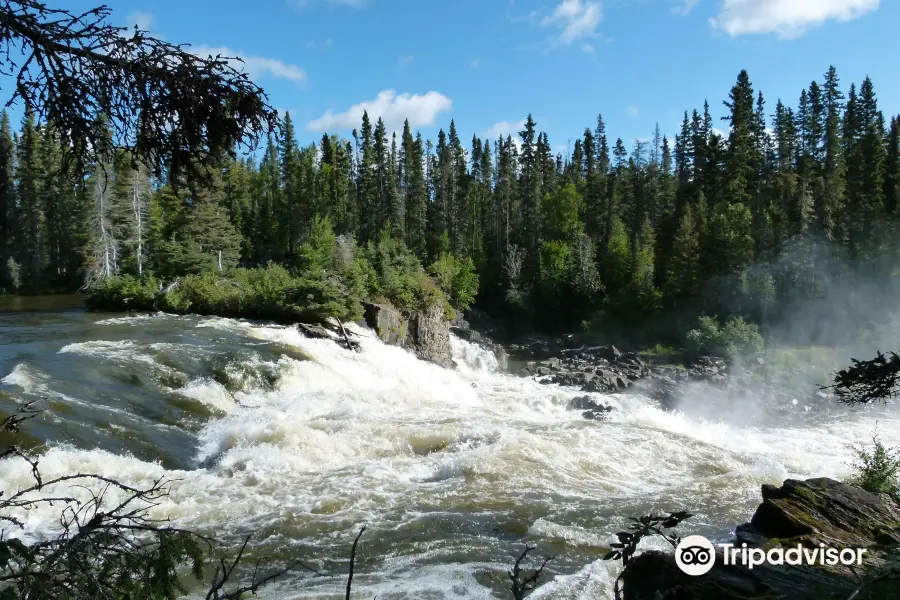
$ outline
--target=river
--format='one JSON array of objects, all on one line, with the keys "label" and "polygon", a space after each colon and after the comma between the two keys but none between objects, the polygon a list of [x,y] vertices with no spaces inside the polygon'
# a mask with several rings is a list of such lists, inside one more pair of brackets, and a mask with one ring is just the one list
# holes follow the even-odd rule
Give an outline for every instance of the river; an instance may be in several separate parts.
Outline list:
[{"label": "river", "polygon": [[[501,373],[492,354],[456,338],[451,341],[459,369],[448,370],[419,361],[406,351],[384,345],[362,328],[362,351],[356,354],[327,341],[307,339],[291,328],[224,319],[165,315],[130,316],[88,313],[76,306],[59,304],[0,313],[0,409],[8,413],[24,400],[40,399],[46,411],[26,428],[27,436],[47,444],[39,465],[45,477],[74,472],[98,473],[134,485],[149,485],[157,478],[173,479],[170,494],[152,515],[220,537],[234,546],[244,534],[253,532],[252,555],[276,559],[303,558],[335,577],[314,577],[302,571],[261,592],[263,599],[341,598],[349,547],[362,524],[368,527],[360,544],[355,585],[361,597],[391,599],[505,598],[508,568],[527,540],[538,544],[538,555],[553,554],[548,583],[530,596],[534,599],[610,598],[617,565],[600,560],[613,533],[622,529],[628,516],[684,509],[697,515],[683,526],[684,531],[724,539],[753,514],[762,484],[816,476],[847,477],[852,456],[847,443],[870,439],[877,422],[884,441],[900,446],[896,412],[888,408],[847,409],[830,403],[812,408],[802,399],[776,407],[748,396],[715,399],[718,410],[710,411],[710,397],[682,404],[680,412],[667,412],[645,396],[631,395],[601,398],[616,408],[609,422],[590,422],[565,406],[579,392]],[[29,484],[30,471],[21,460],[0,462],[0,486],[7,491]],[[59,507],[28,512],[23,536],[42,536],[53,530]]]}]

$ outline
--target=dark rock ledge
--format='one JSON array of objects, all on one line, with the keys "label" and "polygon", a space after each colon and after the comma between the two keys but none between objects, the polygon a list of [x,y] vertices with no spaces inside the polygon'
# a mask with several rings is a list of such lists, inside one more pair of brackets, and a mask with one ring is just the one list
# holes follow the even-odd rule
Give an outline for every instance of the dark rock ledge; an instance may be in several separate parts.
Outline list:
[{"label": "dark rock ledge", "polygon": [[[874,494],[848,484],[824,478],[803,481],[786,480],[780,488],[770,485],[762,486],[763,500],[749,523],[739,526],[733,543],[738,547],[743,543],[766,550],[778,547],[795,548],[799,544],[806,548],[819,548],[820,544],[833,548],[866,548],[862,567],[853,567],[863,576],[867,569],[877,568],[885,563],[884,547],[900,544],[900,502],[886,494]],[[824,600],[849,598],[861,586],[860,578],[845,566],[819,566],[763,565],[750,569],[740,566],[724,565],[722,551],[718,550],[713,570],[704,575],[693,577],[682,573],[676,565],[673,554],[652,551],[643,553],[632,560],[622,574],[623,600],[654,600],[667,599],[688,600],[771,599]],[[893,598],[900,590],[897,580],[884,579],[866,588],[855,599]]]}]

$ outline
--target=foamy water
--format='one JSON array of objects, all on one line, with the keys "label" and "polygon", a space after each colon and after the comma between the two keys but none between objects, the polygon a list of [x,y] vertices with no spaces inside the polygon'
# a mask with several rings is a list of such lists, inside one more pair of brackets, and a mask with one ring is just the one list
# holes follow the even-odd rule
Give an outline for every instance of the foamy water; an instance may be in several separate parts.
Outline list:
[{"label": "foamy water", "polygon": [[[97,340],[66,343],[58,352],[125,370],[148,368],[162,359],[161,369],[186,370],[192,357],[235,351],[228,335],[242,340],[240,351],[213,375],[196,368],[181,386],[159,385],[172,403],[198,403],[212,412],[188,432],[194,448],[185,460],[192,468],[166,469],[159,463],[104,449],[55,444],[40,461],[44,477],[79,471],[114,477],[135,486],[163,477],[174,480],[171,494],[152,515],[229,538],[255,530],[258,555],[315,560],[335,578],[310,579],[300,574],[260,594],[271,599],[340,597],[349,547],[360,525],[368,526],[361,548],[357,589],[369,598],[496,598],[506,586],[505,571],[526,540],[538,543],[540,553],[557,555],[550,581],[531,598],[562,599],[610,597],[617,566],[598,560],[627,517],[658,511],[689,510],[698,516],[685,525],[691,532],[723,537],[751,515],[759,500],[759,486],[792,477],[847,476],[848,442],[870,439],[877,420],[884,441],[900,446],[894,413],[887,410],[836,411],[834,418],[806,421],[800,426],[762,428],[702,419],[689,411],[671,414],[641,395],[595,397],[616,407],[609,422],[586,421],[566,404],[581,392],[497,372],[497,358],[482,348],[455,338],[451,342],[459,368],[451,371],[424,362],[361,331],[361,352],[348,351],[329,341],[307,339],[291,328],[261,326],[227,319],[180,319],[177,325],[209,336],[202,347],[185,342],[151,342],[147,330],[171,317],[110,318],[95,324],[98,330],[134,327],[147,339]],[[65,384],[40,375],[40,366],[21,364],[2,380],[7,387],[83,403],[87,399],[64,395]],[[26,514],[25,536],[40,536],[52,530],[59,509],[47,507]],[[0,480],[5,491],[29,484],[28,465],[8,460],[0,464]],[[289,349],[285,354],[262,353],[261,347]]]}]

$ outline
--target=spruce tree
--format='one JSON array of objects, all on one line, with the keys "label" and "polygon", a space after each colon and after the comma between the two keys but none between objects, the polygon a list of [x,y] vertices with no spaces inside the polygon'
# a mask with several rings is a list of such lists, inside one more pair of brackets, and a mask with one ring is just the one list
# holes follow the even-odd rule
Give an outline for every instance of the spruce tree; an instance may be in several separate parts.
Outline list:
[{"label": "spruce tree", "polygon": [[891,119],[889,131],[886,140],[886,149],[884,183],[884,204],[886,213],[895,218],[900,215],[900,114]]},{"label": "spruce tree", "polygon": [[729,95],[729,101],[723,102],[731,113],[725,118],[730,124],[727,165],[728,179],[726,192],[728,202],[739,203],[749,206],[754,196],[757,176],[757,165],[759,164],[756,133],[758,129],[753,90],[748,73],[743,69]]},{"label": "spruce tree", "polygon": [[528,250],[532,259],[536,258],[536,251],[540,244],[540,205],[541,201],[540,188],[541,169],[538,161],[536,124],[529,113],[523,130],[518,133],[521,139],[521,155],[519,185],[519,202],[522,213],[522,228],[517,238],[522,246]]},{"label": "spruce tree", "polygon": [[17,253],[19,229],[17,204],[14,174],[14,161],[15,149],[10,121],[7,111],[3,110],[0,120],[0,288],[12,288],[12,278],[9,272],[11,265],[18,272]]},{"label": "spruce tree", "polygon": [[836,70],[832,65],[826,74],[823,89],[824,116],[825,122],[822,128],[825,159],[823,171],[823,184],[824,192],[823,199],[817,206],[817,228],[819,235],[826,239],[831,239],[835,233],[835,216],[845,201],[844,166],[841,139],[841,113],[843,109],[843,99]]},{"label": "spruce tree", "polygon": [[667,265],[665,294],[671,303],[681,298],[693,296],[696,292],[699,274],[699,267],[698,260],[700,247],[698,234],[696,230],[692,209],[690,205],[686,206],[678,224]]},{"label": "spruce tree", "polygon": [[23,284],[39,289],[43,283],[44,270],[47,264],[47,237],[45,211],[42,202],[41,188],[42,172],[40,164],[40,134],[33,116],[29,113],[24,116],[18,145],[15,174],[16,180],[16,194],[18,199],[20,232],[18,239],[18,261],[21,266]]},{"label": "spruce tree", "polygon": [[312,216],[304,213],[300,187],[300,165],[299,150],[292,121],[289,112],[285,116],[278,152],[279,160],[280,184],[279,204],[275,214],[279,225],[279,242],[286,257],[293,257],[300,239],[303,220]]}]

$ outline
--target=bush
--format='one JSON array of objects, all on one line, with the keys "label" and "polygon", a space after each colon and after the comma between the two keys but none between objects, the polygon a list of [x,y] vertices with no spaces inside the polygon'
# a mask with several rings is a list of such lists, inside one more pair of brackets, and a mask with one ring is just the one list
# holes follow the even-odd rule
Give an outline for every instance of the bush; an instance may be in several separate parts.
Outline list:
[{"label": "bush", "polygon": [[732,317],[721,327],[715,317],[704,316],[699,318],[698,327],[690,331],[687,335],[687,347],[690,352],[696,355],[708,354],[721,355],[731,358],[758,353],[765,349],[765,342],[760,333],[757,325],[746,321],[741,317]]},{"label": "bush", "polygon": [[849,482],[873,493],[884,493],[897,494],[900,490],[900,449],[887,447],[880,441],[877,432],[873,436],[873,445],[870,449],[858,443],[850,446],[856,457],[855,461],[851,465],[855,472]]},{"label": "bush", "polygon": [[386,229],[377,242],[370,242],[365,249],[360,249],[350,237],[335,236],[329,219],[317,218],[305,243],[298,248],[297,255],[300,266],[295,272],[271,262],[264,268],[236,268],[225,275],[215,270],[178,277],[164,287],[152,276],[142,279],[131,276],[107,278],[96,283],[89,289],[87,304],[91,310],[159,310],[180,314],[191,313],[229,317],[242,317],[289,321],[323,322],[330,318],[353,321],[362,318],[362,301],[366,298],[381,298],[399,307],[424,310],[434,306],[440,307],[450,318],[454,311],[447,299],[452,298],[456,307],[463,310],[470,306],[477,291],[478,283],[474,265],[470,259],[462,261],[448,255],[440,259],[432,271],[442,280],[440,285],[426,273],[418,259],[401,241],[391,237]]},{"label": "bush", "polygon": [[129,275],[105,278],[92,286],[86,299],[86,306],[92,310],[125,310],[150,311],[155,309],[155,300],[160,287],[159,282],[151,275],[144,278],[139,278]]},{"label": "bush", "polygon": [[474,264],[471,258],[459,259],[450,253],[442,253],[437,260],[429,267],[428,271],[437,286],[444,295],[450,298],[450,302],[455,310],[464,311],[471,307],[477,295],[479,283]]},{"label": "bush", "polygon": [[366,248],[364,257],[369,265],[365,269],[368,275],[368,298],[385,298],[398,307],[423,311],[432,306],[440,306],[446,313],[450,307],[446,296],[432,278],[426,273],[417,257],[401,240],[392,237],[387,226],[382,232],[378,240],[369,242]]}]

